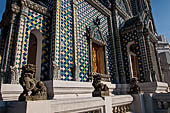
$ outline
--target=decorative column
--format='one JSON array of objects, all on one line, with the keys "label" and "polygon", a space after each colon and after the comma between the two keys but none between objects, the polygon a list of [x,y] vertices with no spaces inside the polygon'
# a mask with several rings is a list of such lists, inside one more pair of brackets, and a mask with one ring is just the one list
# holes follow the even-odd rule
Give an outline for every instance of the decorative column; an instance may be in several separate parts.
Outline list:
[{"label": "decorative column", "polygon": [[19,27],[18,25],[18,32],[16,42],[15,54],[14,59],[14,64],[11,68],[11,72],[14,73],[15,73],[15,80],[12,82],[16,83],[19,82],[19,79],[21,71],[23,59],[23,54],[22,54],[24,47],[25,34],[26,28],[27,15],[28,13],[28,8],[26,7],[22,4],[21,10],[20,19],[18,23]]},{"label": "decorative column", "polygon": [[110,39],[113,50],[113,52],[112,50],[113,56],[115,58],[112,59],[113,63],[113,65],[112,65],[114,70],[112,71],[114,72],[112,77],[111,78],[112,80],[110,81],[117,84],[121,82],[119,82],[119,77],[117,64],[116,53],[115,41],[114,37],[113,22],[112,23],[113,14],[111,17],[110,15],[109,24],[108,26],[110,31],[109,32],[109,37],[110,35],[109,39]]},{"label": "decorative column", "polygon": [[124,70],[123,60],[121,46],[120,38],[119,33],[118,25],[117,21],[118,23],[118,17],[117,19],[118,12],[115,7],[116,7],[116,3],[112,3],[112,18],[113,26],[114,30],[113,28],[114,32],[115,44],[116,50],[117,64],[119,76],[120,77],[118,83],[120,82],[121,83],[126,83],[126,78]]},{"label": "decorative column", "polygon": [[77,4],[78,4],[76,0],[73,0],[72,6],[73,8],[73,27],[74,25],[73,30],[73,80],[78,81],[80,81],[79,70],[78,58],[78,54],[77,45],[78,47],[77,40],[77,11],[78,7]]},{"label": "decorative column", "polygon": [[[154,56],[157,57],[155,56],[155,48],[154,48],[154,43],[150,41],[148,43],[149,43],[149,51],[150,51],[150,54],[148,54],[148,57],[150,57],[150,59],[151,61],[149,61],[149,65],[150,65],[151,80],[153,82],[157,81],[156,73],[155,73],[154,65],[157,65],[157,63],[155,64],[154,62],[157,59],[153,57],[153,54]],[[154,51],[151,49],[154,48]],[[154,52],[154,54],[152,53],[152,51]],[[156,62],[157,62],[157,61]],[[156,67],[157,67],[157,66]]]},{"label": "decorative column", "polygon": [[24,44],[23,43],[25,36],[26,23],[27,19],[27,13],[26,13],[28,9],[26,7],[22,6],[20,18],[18,25],[19,23],[18,35],[16,45],[16,50],[15,57],[14,66],[16,66],[19,70],[19,72],[21,67],[22,69],[22,55],[23,57],[22,53]]},{"label": "decorative column", "polygon": [[160,82],[164,82],[163,74],[162,73],[161,69],[160,60],[158,56],[158,53],[156,49],[157,47],[157,43],[154,43],[154,47],[156,59],[157,62],[159,75],[157,76],[160,78]]},{"label": "decorative column", "polygon": [[[8,34],[6,38],[5,46],[2,60],[2,65],[1,70],[4,74],[4,82],[6,83],[10,83],[11,81],[10,67],[12,63],[11,64],[12,60],[12,57],[11,59],[12,55],[13,46],[14,40],[13,42],[14,36],[14,28],[15,24],[14,26],[16,16],[16,12],[13,11],[13,8],[12,11],[13,12],[7,12],[11,14],[8,15],[12,18],[8,18],[11,20],[7,23],[9,26],[7,33]],[[9,17],[6,17],[7,21],[8,20],[7,18]]]},{"label": "decorative column", "polygon": [[12,24],[14,24],[10,27],[12,27],[12,33],[10,37],[11,37],[9,44],[9,46],[8,55],[6,56],[7,58],[6,64],[7,68],[6,68],[9,72],[11,68],[12,67],[14,66],[15,58],[16,47],[17,39],[18,31],[19,27],[18,29],[19,23],[18,25],[19,21],[18,19],[19,17],[20,7],[15,4],[11,4],[11,8],[12,20]]},{"label": "decorative column", "polygon": [[150,48],[150,44],[149,37],[146,33],[144,36],[145,36],[146,49],[147,55],[147,59],[149,66],[147,70],[145,70],[145,81],[150,82],[152,81],[151,72],[152,70],[153,72],[153,67],[151,55]]},{"label": "decorative column", "polygon": [[12,35],[13,29],[13,27],[15,14],[12,14],[12,19],[11,17],[10,25],[9,26],[11,27],[9,27],[7,39],[5,43],[5,49],[4,47],[5,50],[4,51],[2,63],[2,68],[4,71],[5,73],[7,69],[7,65],[9,52],[10,47],[9,49],[12,36],[11,38]]},{"label": "decorative column", "polygon": [[[146,48],[146,46],[143,34],[143,31],[140,31],[139,29],[138,34],[138,38],[140,47],[140,51],[141,55],[140,53],[143,62],[142,65],[143,65],[143,69],[140,69],[139,68],[140,74],[140,80],[141,82],[145,82],[146,81],[145,78],[145,74],[147,73],[148,69],[147,52],[145,46]],[[143,73],[142,71],[143,70]]]},{"label": "decorative column", "polygon": [[54,0],[53,12],[52,25],[52,31],[51,46],[51,63],[50,67],[51,65],[50,75],[53,75],[50,78],[54,80],[56,80],[61,79],[60,70],[60,58],[61,50],[60,41],[61,43],[60,34],[60,13],[61,1],[59,0]]}]

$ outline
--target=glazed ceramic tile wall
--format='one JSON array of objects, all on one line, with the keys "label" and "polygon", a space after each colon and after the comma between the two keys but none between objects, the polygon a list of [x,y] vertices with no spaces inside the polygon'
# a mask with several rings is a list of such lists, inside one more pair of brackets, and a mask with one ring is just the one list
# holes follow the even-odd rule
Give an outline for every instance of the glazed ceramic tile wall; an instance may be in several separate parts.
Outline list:
[{"label": "glazed ceramic tile wall", "polygon": [[56,5],[56,14],[55,12],[56,16],[55,14],[56,18],[55,17],[56,21],[56,35],[55,42],[54,42],[56,46],[55,47],[55,51],[57,51],[53,53],[55,53],[55,60],[57,65],[60,65],[60,15],[61,5],[61,1],[59,0],[57,0]]},{"label": "glazed ceramic tile wall", "polygon": [[24,45],[22,53],[23,55],[22,60],[23,58],[22,62],[22,66],[26,64],[27,64],[28,52],[29,40],[30,34],[33,29],[35,29],[39,30],[42,34],[43,38],[42,43],[42,56],[41,73],[41,79],[44,80],[48,79],[49,73],[49,59],[50,49],[49,51],[50,45],[50,33],[49,35],[50,31],[49,32],[50,21],[48,17],[47,19],[47,17],[36,12],[32,10],[29,10],[27,19],[26,23],[26,27],[24,41],[23,40]]},{"label": "glazed ceramic tile wall", "polygon": [[61,65],[60,69],[61,73],[61,79],[64,80],[72,80],[73,76],[72,74],[73,68],[73,40],[72,23],[72,12],[71,1],[69,0],[61,0],[60,15],[61,13],[60,18],[60,35],[61,41],[60,39],[61,52],[60,65]]},{"label": "glazed ceramic tile wall", "polygon": [[143,57],[141,52],[142,52],[140,48],[144,48],[145,47],[140,45],[145,42],[140,42],[139,37],[137,35],[137,31],[132,31],[134,32],[130,32],[126,34],[123,36],[121,36],[125,38],[122,38],[122,51],[124,64],[126,79],[129,84],[131,77],[131,73],[130,64],[128,52],[127,48],[127,44],[130,42],[134,41],[135,46],[136,48],[136,54],[138,65],[139,74],[140,78],[140,81],[143,81],[144,79],[143,66],[143,62],[142,57]]},{"label": "glazed ceramic tile wall", "polygon": [[[89,62],[88,43],[86,35],[85,37],[86,29],[87,25],[89,27],[93,24],[93,20],[94,20],[98,17],[100,20],[100,26],[102,34],[105,39],[107,43],[107,53],[106,51],[107,56],[106,57],[108,60],[107,64],[109,64],[107,68],[109,70],[109,74],[111,75],[113,74],[112,65],[112,47],[110,46],[111,42],[110,38],[108,37],[109,33],[108,28],[108,22],[107,17],[106,17],[93,7],[89,4],[83,0],[78,0],[77,21],[78,25],[77,26],[78,46],[78,61],[80,69],[80,77],[81,81],[87,81],[88,75]],[[100,39],[101,41],[101,37],[97,37],[99,41]],[[96,36],[98,36],[97,34]]]},{"label": "glazed ceramic tile wall", "polygon": [[[87,26],[92,24],[94,19],[98,17],[100,18],[100,26],[102,34],[105,39],[107,43],[106,48],[107,46],[106,57],[108,62],[106,62],[108,65],[107,69],[109,70],[109,74],[112,76],[114,70],[113,69],[113,64],[112,60],[113,60],[112,48],[113,50],[111,37],[107,35],[109,35],[108,25],[108,21],[107,17],[106,17],[93,7],[89,4],[83,0],[78,0],[78,2],[77,7],[78,5],[77,14],[77,31],[78,47],[77,45],[78,51],[78,61],[79,65],[80,81],[87,81],[88,75],[89,59],[87,38],[85,37],[86,27]],[[55,39],[56,47],[56,52],[55,56],[56,63],[60,64],[60,68],[61,80],[73,80],[73,26],[73,11],[70,0],[57,0],[56,19],[56,41]],[[19,53],[20,55],[22,49],[18,51],[18,55],[17,60],[21,60],[22,62],[22,66],[26,64],[27,64],[28,50],[29,40],[30,34],[32,29],[37,29],[41,32],[43,36],[42,61],[42,70],[41,75],[42,73],[41,79],[47,79],[49,75],[49,59],[50,49],[49,51],[50,45],[50,36],[49,32],[50,20],[46,17],[38,13],[31,10],[29,10],[28,15],[26,19],[26,26],[23,43],[23,52],[22,50],[23,55],[21,59],[19,57]],[[19,43],[18,48],[22,48],[22,40],[18,39]],[[101,37],[97,37],[100,39],[101,41]],[[20,38],[24,37],[22,36],[22,34]],[[24,22],[21,23],[24,24]],[[96,36],[98,36],[97,33]]]}]

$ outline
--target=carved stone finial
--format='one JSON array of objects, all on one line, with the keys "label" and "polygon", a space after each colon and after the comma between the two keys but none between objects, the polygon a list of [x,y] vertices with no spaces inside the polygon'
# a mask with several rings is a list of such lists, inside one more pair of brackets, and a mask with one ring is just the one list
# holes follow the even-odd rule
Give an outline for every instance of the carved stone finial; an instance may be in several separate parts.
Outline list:
[{"label": "carved stone finial", "polygon": [[93,83],[92,84],[94,88],[94,90],[92,94],[93,97],[98,97],[109,96],[109,89],[106,84],[101,83],[101,76],[99,75],[94,75],[93,78]]},{"label": "carved stone finial", "polygon": [[24,101],[39,100],[46,100],[47,98],[47,93],[46,88],[43,82],[41,81],[36,80],[35,77],[36,68],[35,65],[31,64],[28,64],[22,67],[22,71],[21,76],[19,80],[20,85],[23,87],[24,91],[20,94],[19,99],[19,101]]},{"label": "carved stone finial", "polygon": [[59,76],[59,70],[60,72],[58,65],[57,67],[57,62],[56,61],[52,61],[52,70],[53,78],[54,80],[61,79],[61,76]]},{"label": "carved stone finial", "polygon": [[15,66],[11,67],[13,66],[10,66],[10,71],[11,79],[11,83],[14,84],[19,83],[19,80],[20,74],[17,67]]},{"label": "carved stone finial", "polygon": [[139,94],[140,92],[140,88],[137,84],[137,78],[132,78],[130,82],[130,89],[129,94]]}]

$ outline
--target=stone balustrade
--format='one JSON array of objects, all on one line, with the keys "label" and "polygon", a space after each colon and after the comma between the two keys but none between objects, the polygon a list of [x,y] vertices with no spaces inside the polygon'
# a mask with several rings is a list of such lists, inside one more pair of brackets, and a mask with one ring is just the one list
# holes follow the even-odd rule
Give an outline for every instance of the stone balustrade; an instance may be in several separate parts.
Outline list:
[{"label": "stone balustrade", "polygon": [[89,97],[71,98],[65,98],[49,100],[41,101],[29,101],[25,102],[17,101],[0,101],[0,112],[5,112],[2,110],[8,110],[8,113],[18,113],[19,110],[20,112],[21,113],[130,113],[127,111],[130,111],[129,106],[132,102],[133,98],[129,95],[122,95],[120,96],[111,96],[100,98],[102,97]]},{"label": "stone balustrade", "polygon": [[128,105],[125,105],[113,107],[112,112],[113,113],[125,113],[130,112],[130,104],[126,104]]},{"label": "stone balustrade", "polygon": [[131,104],[133,100],[132,96],[128,95],[120,95],[118,96],[113,96],[112,99],[112,113],[126,113],[130,112],[130,104]]},{"label": "stone balustrade", "polygon": [[[43,101],[34,101],[20,102],[15,100],[17,100],[19,95],[22,91],[22,87],[18,84],[12,84],[14,85],[8,84],[2,84],[1,89],[2,97],[4,101],[0,101],[0,113],[7,109],[9,112],[7,113],[11,113],[10,111],[12,111],[12,113],[17,113],[18,109],[19,109],[20,113],[125,113],[129,111],[129,106],[132,102],[133,101],[133,97],[129,95],[113,95],[112,93],[115,88],[115,84],[107,83],[108,86],[110,91],[110,96],[102,97],[92,97],[92,91],[94,90],[91,84],[92,83],[84,83],[72,81],[67,82],[61,81],[52,81],[54,82],[49,81],[45,82],[45,83],[49,91],[48,90],[48,95],[51,96],[51,99]],[[41,108],[40,106],[37,105],[41,105]]]},{"label": "stone balustrade", "polygon": [[155,113],[170,113],[170,93],[155,93],[157,94],[153,94],[154,105],[155,109]]}]

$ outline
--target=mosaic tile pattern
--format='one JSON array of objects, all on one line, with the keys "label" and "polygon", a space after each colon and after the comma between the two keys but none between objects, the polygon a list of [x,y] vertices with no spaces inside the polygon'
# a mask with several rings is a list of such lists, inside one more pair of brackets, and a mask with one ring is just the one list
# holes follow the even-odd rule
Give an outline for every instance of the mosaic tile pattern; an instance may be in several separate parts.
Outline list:
[{"label": "mosaic tile pattern", "polygon": [[29,11],[26,23],[26,28],[24,41],[23,44],[24,42],[22,62],[22,66],[26,64],[27,64],[28,53],[29,39],[31,31],[31,30],[35,29],[39,30],[42,34],[43,38],[42,43],[42,60],[41,69],[42,67],[41,74],[42,75],[41,78],[43,80],[48,80],[49,72],[49,59],[50,49],[49,51],[50,45],[50,37],[49,32],[50,34],[49,28],[50,20],[46,17],[38,13],[31,10],[29,10]]},{"label": "mosaic tile pattern", "polygon": [[17,51],[15,61],[15,66],[20,70],[21,67],[22,69],[21,63],[21,58],[22,60],[21,56],[22,52],[22,47],[23,37],[24,37],[23,33],[22,33],[25,27],[24,25],[26,24],[24,24],[26,17],[22,16],[21,15],[20,22],[20,23],[18,35],[17,40],[18,38],[17,45]]},{"label": "mosaic tile pattern", "polygon": [[106,47],[107,45],[107,51],[106,52],[107,56],[106,56],[108,60],[108,66],[107,68],[109,71],[108,75],[109,74],[111,78],[110,77],[111,81],[112,82],[116,81],[114,80],[116,76],[115,75],[116,71],[117,71],[115,67],[114,67],[116,63],[115,60],[114,54],[115,54],[113,49],[114,47],[113,46],[113,42],[112,38],[108,38],[106,41],[107,43]]},{"label": "mosaic tile pattern", "polygon": [[123,57],[125,72],[127,83],[129,83],[131,78],[131,74],[130,63],[128,53],[127,46],[128,42],[130,42],[134,41],[135,43],[136,50],[137,56],[136,55],[137,59],[139,72],[140,78],[141,81],[145,81],[144,80],[143,65],[142,67],[143,62],[142,57],[143,57],[142,52],[144,51],[140,51],[143,49],[140,49],[145,47],[140,45],[145,42],[140,42],[140,41],[137,35],[137,31],[132,31],[134,32],[130,32],[124,35],[121,42],[122,42],[122,49]]},{"label": "mosaic tile pattern", "polygon": [[57,0],[56,5],[57,9],[56,7],[56,32],[55,45],[55,60],[58,65],[59,65],[60,61],[59,59],[60,55],[60,15],[61,5],[61,1],[59,0]]},{"label": "mosaic tile pattern", "polygon": [[[77,20],[78,26],[77,24],[78,46],[78,61],[80,69],[80,77],[81,81],[87,81],[88,76],[89,58],[88,49],[88,45],[87,38],[85,36],[86,30],[86,26],[91,26],[93,22],[93,20],[97,18],[97,16],[99,17],[100,21],[100,26],[103,37],[106,39],[107,43],[107,50],[106,55],[107,53],[107,59],[108,57],[109,56],[111,56],[110,51],[111,51],[111,47],[109,45],[108,32],[108,22],[106,17],[99,12],[93,7],[83,0],[78,0]],[[111,57],[109,57],[109,67],[107,67],[109,70],[109,74],[112,74],[112,70],[110,69],[111,65],[111,64],[110,60],[111,60]],[[102,40],[100,39],[102,38],[98,37],[99,40]]]},{"label": "mosaic tile pattern", "polygon": [[73,41],[72,22],[73,24],[72,19],[72,15],[73,17],[72,12],[71,1],[69,0],[61,0],[60,19],[60,35],[61,41],[60,39],[61,52],[60,63],[61,79],[64,80],[72,80],[73,76],[72,74],[73,68]]}]

